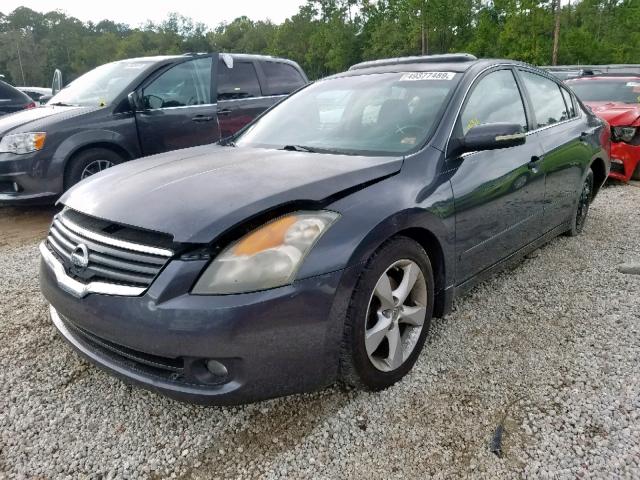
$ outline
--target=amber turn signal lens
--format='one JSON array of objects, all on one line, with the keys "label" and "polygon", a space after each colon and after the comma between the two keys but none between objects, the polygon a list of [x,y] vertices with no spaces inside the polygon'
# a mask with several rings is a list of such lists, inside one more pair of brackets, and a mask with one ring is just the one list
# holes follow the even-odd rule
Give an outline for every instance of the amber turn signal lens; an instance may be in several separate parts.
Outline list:
[{"label": "amber turn signal lens", "polygon": [[283,244],[285,235],[288,230],[297,220],[296,215],[290,215],[274,221],[255,231],[247,236],[238,243],[233,250],[234,255],[252,255],[268,249],[277,247]]},{"label": "amber turn signal lens", "polygon": [[41,150],[44,146],[44,145],[46,138],[46,134],[44,133],[35,133],[34,136],[34,144],[35,150]]}]

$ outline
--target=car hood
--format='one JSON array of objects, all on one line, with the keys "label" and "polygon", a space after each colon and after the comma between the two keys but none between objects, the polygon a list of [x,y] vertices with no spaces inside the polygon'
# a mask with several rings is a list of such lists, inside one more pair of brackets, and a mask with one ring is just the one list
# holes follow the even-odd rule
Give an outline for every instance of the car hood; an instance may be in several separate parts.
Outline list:
[{"label": "car hood", "polygon": [[396,173],[401,169],[402,157],[373,157],[326,154],[238,147],[226,147],[209,145],[171,152],[126,163],[105,171],[82,182],[66,193],[60,200],[64,205],[88,215],[118,223],[173,235],[175,242],[207,243],[234,226],[270,209],[295,202],[320,202],[345,191]]},{"label": "car hood", "polygon": [[0,120],[0,137],[15,130],[16,132],[35,131],[46,130],[46,127],[53,122],[79,115],[97,109],[93,107],[72,107],[50,106],[43,106],[41,107],[25,110],[1,117]]},{"label": "car hood", "polygon": [[640,104],[631,104],[619,102],[586,102],[595,114],[607,121],[612,126],[631,126],[640,119]]}]

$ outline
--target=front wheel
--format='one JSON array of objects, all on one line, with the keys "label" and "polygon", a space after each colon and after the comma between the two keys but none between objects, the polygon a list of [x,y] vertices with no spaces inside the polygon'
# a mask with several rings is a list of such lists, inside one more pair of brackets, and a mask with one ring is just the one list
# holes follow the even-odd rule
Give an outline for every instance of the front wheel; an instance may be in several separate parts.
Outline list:
[{"label": "front wheel", "polygon": [[427,254],[417,242],[405,237],[396,237],[387,242],[369,259],[359,279],[353,294],[346,318],[341,357],[341,380],[345,383],[361,389],[378,390],[386,388],[394,384],[410,371],[422,350],[428,331],[433,312],[434,286],[432,268]]},{"label": "front wheel", "polygon": [[588,214],[593,194],[594,176],[593,172],[590,168],[583,183],[577,205],[572,218],[571,228],[566,232],[568,236],[576,236],[582,233]]},{"label": "front wheel", "polygon": [[93,148],[80,152],[71,158],[65,172],[65,191],[77,183],[93,175],[118,164],[122,162],[123,158],[116,153],[110,150],[102,148]]}]

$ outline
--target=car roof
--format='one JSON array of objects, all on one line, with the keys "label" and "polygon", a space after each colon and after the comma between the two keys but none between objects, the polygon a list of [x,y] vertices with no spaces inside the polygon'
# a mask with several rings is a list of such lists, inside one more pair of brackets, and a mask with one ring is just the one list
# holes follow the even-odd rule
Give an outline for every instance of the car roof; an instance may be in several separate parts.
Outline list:
[{"label": "car roof", "polygon": [[640,79],[640,74],[632,74],[628,73],[622,74],[614,74],[609,73],[605,74],[600,74],[584,76],[576,77],[565,80],[565,82],[570,83],[578,81],[583,81],[587,80],[591,81],[604,80],[622,80],[620,81],[629,80],[636,80]]},{"label": "car roof", "polygon": [[335,78],[345,76],[398,72],[445,71],[459,73],[463,73],[473,69],[481,70],[496,65],[515,65],[536,68],[532,65],[510,59],[480,59],[468,53],[416,56],[392,58],[362,62],[354,65],[347,71],[326,78]]}]

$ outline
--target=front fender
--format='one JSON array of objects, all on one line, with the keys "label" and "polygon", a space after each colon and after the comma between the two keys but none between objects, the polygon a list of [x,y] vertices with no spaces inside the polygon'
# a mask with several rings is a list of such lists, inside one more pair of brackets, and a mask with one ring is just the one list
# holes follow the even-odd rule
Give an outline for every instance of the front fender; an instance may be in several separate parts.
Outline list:
[{"label": "front fender", "polygon": [[94,129],[75,133],[64,139],[58,146],[52,157],[48,173],[50,177],[58,177],[62,180],[67,161],[79,150],[95,145],[105,146],[106,145],[112,145],[119,150],[124,150],[130,159],[139,157],[140,153],[137,140],[134,142],[125,135],[119,132],[105,129]]}]

